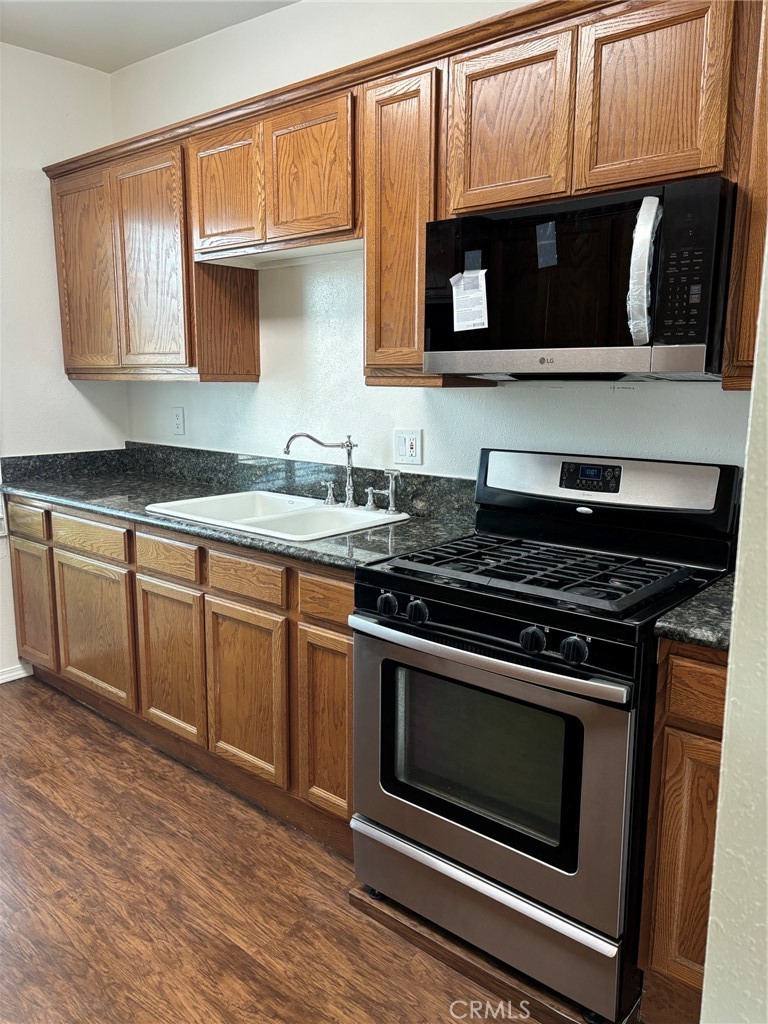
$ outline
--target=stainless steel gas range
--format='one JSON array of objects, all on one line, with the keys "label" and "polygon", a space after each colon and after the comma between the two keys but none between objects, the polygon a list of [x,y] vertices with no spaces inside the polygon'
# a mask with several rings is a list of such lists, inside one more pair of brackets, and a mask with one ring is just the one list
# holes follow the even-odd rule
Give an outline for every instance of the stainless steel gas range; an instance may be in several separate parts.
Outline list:
[{"label": "stainless steel gas range", "polygon": [[476,532],[469,536],[357,570],[355,594],[355,727],[354,815],[355,869],[359,880],[610,1021],[625,1020],[641,994],[637,950],[656,668],[654,624],[659,615],[723,575],[732,566],[740,475],[737,467],[491,450],[483,450],[478,474]]}]

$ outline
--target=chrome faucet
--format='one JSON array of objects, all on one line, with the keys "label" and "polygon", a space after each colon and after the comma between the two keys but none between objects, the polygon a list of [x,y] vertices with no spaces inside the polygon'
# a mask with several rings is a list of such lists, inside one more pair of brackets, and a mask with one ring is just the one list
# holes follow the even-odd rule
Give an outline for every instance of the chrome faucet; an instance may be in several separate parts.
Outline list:
[{"label": "chrome faucet", "polygon": [[292,443],[299,438],[306,438],[324,448],[341,448],[346,450],[346,490],[344,508],[355,508],[352,472],[352,450],[359,445],[351,441],[351,435],[347,435],[346,442],[328,443],[324,442],[309,433],[294,433],[288,440],[284,449],[284,454],[289,455]]},{"label": "chrome faucet", "polygon": [[374,494],[382,495],[388,497],[388,506],[386,513],[392,515],[397,514],[396,501],[396,481],[400,476],[400,472],[396,470],[384,469],[384,474],[388,479],[388,488],[378,490],[372,487],[367,487],[366,491],[368,498],[366,509],[373,510],[377,507],[374,500]]}]

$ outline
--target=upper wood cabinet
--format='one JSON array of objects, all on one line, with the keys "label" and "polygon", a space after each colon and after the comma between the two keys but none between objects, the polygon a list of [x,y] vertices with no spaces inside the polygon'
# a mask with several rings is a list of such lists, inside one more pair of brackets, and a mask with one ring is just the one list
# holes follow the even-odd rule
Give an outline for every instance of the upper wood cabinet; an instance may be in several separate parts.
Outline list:
[{"label": "upper wood cabinet", "polygon": [[574,165],[574,187],[579,190],[722,169],[726,135],[733,4],[722,0],[674,0],[654,6],[644,6],[631,13],[595,22],[580,29]]},{"label": "upper wood cabinet", "polygon": [[161,151],[155,151],[112,168],[116,243],[118,248],[123,320],[122,365],[180,366],[187,363],[187,256],[184,241],[184,209],[181,146]]},{"label": "upper wood cabinet", "polygon": [[266,199],[266,236],[269,241],[335,233],[354,229],[352,138],[352,96],[347,93],[336,98],[297,107],[267,118],[264,123]]},{"label": "upper wood cabinet", "polygon": [[265,241],[265,213],[263,123],[258,121],[234,128],[230,128],[193,138],[188,145],[189,204],[193,246],[197,252],[248,244],[256,244]]},{"label": "upper wood cabinet", "polygon": [[70,175],[52,182],[52,195],[64,358],[65,368],[114,368],[120,365],[119,320],[116,289],[116,270],[109,174],[101,168]]},{"label": "upper wood cabinet", "polygon": [[542,38],[537,34],[517,37],[513,44],[452,58],[450,69],[452,83],[449,125],[448,189],[450,211],[455,212],[503,205],[522,200],[566,193],[570,186],[573,115],[572,87],[573,71],[573,31],[568,31]]},{"label": "upper wood cabinet", "polygon": [[435,182],[437,151],[437,70],[432,70],[371,85],[365,91],[363,101],[363,176],[364,194],[366,367],[422,368],[423,364],[425,253],[425,223],[435,218]]}]

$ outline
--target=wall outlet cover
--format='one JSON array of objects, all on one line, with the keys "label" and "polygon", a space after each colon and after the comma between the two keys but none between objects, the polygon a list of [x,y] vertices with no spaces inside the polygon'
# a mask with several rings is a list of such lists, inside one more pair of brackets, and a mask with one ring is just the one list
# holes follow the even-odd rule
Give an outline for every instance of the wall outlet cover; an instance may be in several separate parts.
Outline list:
[{"label": "wall outlet cover", "polygon": [[184,407],[173,407],[173,433],[176,435],[185,435],[185,412]]},{"label": "wall outlet cover", "polygon": [[394,464],[413,465],[423,465],[423,429],[395,429],[393,433],[394,459]]}]

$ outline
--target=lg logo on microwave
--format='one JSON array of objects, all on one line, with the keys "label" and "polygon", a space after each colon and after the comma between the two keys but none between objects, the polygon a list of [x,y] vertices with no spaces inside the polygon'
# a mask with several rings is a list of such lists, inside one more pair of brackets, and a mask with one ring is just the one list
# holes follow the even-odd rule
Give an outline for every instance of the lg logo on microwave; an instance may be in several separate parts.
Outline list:
[{"label": "lg logo on microwave", "polygon": [[539,364],[542,365],[549,364],[553,364],[554,362],[554,358],[539,357]]}]

